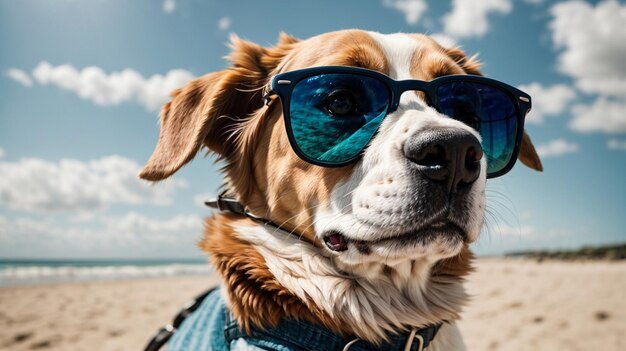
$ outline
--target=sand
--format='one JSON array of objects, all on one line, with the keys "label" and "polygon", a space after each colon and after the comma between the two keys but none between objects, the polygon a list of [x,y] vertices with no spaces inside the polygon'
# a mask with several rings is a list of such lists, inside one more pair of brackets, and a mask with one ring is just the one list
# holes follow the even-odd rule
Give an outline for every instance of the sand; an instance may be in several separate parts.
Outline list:
[{"label": "sand", "polygon": [[626,262],[539,262],[516,259],[481,259],[478,263],[478,271],[471,276],[467,284],[468,291],[474,295],[472,303],[466,308],[460,326],[470,350],[556,350],[594,350],[599,351],[626,350]]},{"label": "sand", "polygon": [[[474,296],[474,300],[465,310],[460,325],[469,350],[626,350],[626,263],[593,262],[583,263],[548,262],[539,263],[522,259],[480,259],[477,263],[477,271],[469,277],[467,288]],[[153,332],[172,317],[186,300],[215,283],[215,279],[196,276],[137,280],[78,283],[0,288],[0,350],[141,350]]]},{"label": "sand", "polygon": [[0,288],[0,350],[104,350],[108,351],[121,350],[127,351],[142,350],[150,337],[159,327],[169,322],[187,300],[216,283],[215,279],[199,276],[114,281]]}]

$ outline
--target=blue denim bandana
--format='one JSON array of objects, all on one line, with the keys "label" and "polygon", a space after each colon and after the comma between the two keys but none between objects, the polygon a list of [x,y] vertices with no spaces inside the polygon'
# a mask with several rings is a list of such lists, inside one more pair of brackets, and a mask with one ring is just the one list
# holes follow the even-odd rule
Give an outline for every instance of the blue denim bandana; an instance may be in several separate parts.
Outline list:
[{"label": "blue denim bandana", "polygon": [[[253,329],[251,335],[247,335],[242,331],[226,306],[219,289],[216,289],[205,298],[200,307],[185,320],[170,341],[168,347],[168,351],[201,351],[260,350],[299,351],[319,350],[330,351],[340,351],[352,341],[332,332],[324,327],[296,320],[284,320],[275,328],[269,328],[265,330]],[[378,347],[362,340],[351,344],[350,351],[373,351],[378,350],[401,351],[405,350],[409,335],[408,333],[401,335],[390,335],[390,342]],[[417,330],[417,335],[422,337],[424,341],[423,350],[426,348],[437,332],[439,326]],[[414,338],[409,350],[414,351],[420,350],[420,342],[418,338]]]}]

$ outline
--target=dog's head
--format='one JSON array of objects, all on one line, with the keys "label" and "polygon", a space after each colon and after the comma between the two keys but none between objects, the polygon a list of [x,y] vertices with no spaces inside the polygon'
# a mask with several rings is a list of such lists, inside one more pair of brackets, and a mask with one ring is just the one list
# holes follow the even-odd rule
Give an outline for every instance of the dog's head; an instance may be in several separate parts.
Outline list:
[{"label": "dog's head", "polygon": [[[403,34],[386,35],[355,30],[346,30],[321,35],[302,41],[283,34],[275,47],[266,48],[234,37],[232,41],[231,67],[193,80],[184,87],[173,92],[171,101],[161,111],[161,130],[156,150],[139,176],[156,182],[167,178],[192,159],[203,146],[218,154],[224,162],[228,189],[255,214],[267,218],[298,235],[322,255],[329,258],[339,269],[361,275],[371,274],[368,263],[380,263],[392,267],[407,261],[424,259],[432,262],[457,255],[469,243],[477,239],[483,220],[485,206],[486,160],[482,155],[480,134],[471,125],[443,115],[430,106],[422,92],[408,91],[401,95],[398,108],[385,118],[359,159],[343,167],[322,167],[303,161],[291,147],[280,102],[277,98],[265,105],[262,97],[272,77],[280,73],[317,66],[355,66],[380,72],[396,80],[416,79],[426,81],[452,74],[480,75],[479,64],[457,48],[444,48],[427,36]],[[519,159],[532,168],[541,170],[541,164],[528,136],[524,134]]]},{"label": "dog's head", "polygon": [[[226,188],[255,215],[277,222],[285,231],[263,228],[240,216],[217,215],[207,221],[206,239],[201,244],[223,277],[233,313],[245,331],[252,325],[276,325],[283,317],[307,320],[378,343],[389,333],[409,327],[455,320],[466,297],[460,283],[470,268],[468,245],[478,237],[485,209],[485,187],[488,165],[481,146],[481,138],[473,111],[479,111],[481,102],[461,86],[450,107],[468,118],[449,118],[432,107],[428,93],[409,89],[394,101],[393,112],[386,114],[358,158],[339,167],[317,166],[294,147],[294,128],[285,117],[280,99],[273,98],[266,105],[264,97],[274,76],[312,67],[351,66],[377,71],[397,81],[412,79],[427,82],[446,75],[480,75],[478,63],[456,48],[444,48],[427,36],[404,34],[387,35],[350,29],[300,40],[282,34],[277,46],[267,48],[233,37],[230,68],[198,78],[172,93],[172,99],[161,110],[161,131],[155,151],[139,176],[156,182],[167,178],[191,160],[203,146],[218,155],[225,165]],[[323,125],[303,121],[313,148],[318,134],[324,139],[354,126],[340,118]],[[351,109],[356,100],[331,91],[317,107],[338,116]],[[528,136],[523,132],[518,158],[529,167],[540,170],[542,166]]]}]

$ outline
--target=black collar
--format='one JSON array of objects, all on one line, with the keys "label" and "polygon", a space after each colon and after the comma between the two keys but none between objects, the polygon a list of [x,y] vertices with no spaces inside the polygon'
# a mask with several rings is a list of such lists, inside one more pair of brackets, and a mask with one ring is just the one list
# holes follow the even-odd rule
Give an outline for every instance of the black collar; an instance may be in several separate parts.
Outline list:
[{"label": "black collar", "polygon": [[225,190],[214,199],[205,202],[205,205],[223,212],[228,212],[236,214],[245,216],[249,218],[258,223],[271,226],[282,230],[286,229],[272,221],[256,215],[250,212],[245,206],[235,199],[227,196],[227,190]]}]

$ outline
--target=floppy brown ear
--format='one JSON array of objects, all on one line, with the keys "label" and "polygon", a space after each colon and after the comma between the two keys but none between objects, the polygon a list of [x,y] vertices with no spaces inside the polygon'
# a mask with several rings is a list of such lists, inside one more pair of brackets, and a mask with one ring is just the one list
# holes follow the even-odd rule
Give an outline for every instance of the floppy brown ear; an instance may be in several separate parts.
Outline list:
[{"label": "floppy brown ear", "polygon": [[207,75],[189,82],[186,86],[171,93],[172,100],[163,106],[160,115],[160,134],[155,150],[139,175],[143,179],[157,181],[168,177],[179,169],[193,158],[209,134],[215,134],[217,118],[215,114],[219,109],[219,99],[228,98],[227,85],[224,81],[228,73],[224,71]]},{"label": "floppy brown ear", "polygon": [[518,158],[522,163],[532,169],[539,171],[543,171],[543,167],[539,157],[534,147],[528,134],[524,131],[522,142]]},{"label": "floppy brown ear", "polygon": [[236,125],[247,119],[251,113],[262,106],[262,87],[266,84],[269,73],[280,61],[287,47],[297,40],[282,33],[279,43],[275,48],[266,49],[256,44],[239,39],[235,36],[231,37],[232,54],[227,58],[232,62],[232,66],[222,71],[212,73],[196,79],[171,94],[172,100],[163,106],[160,116],[160,134],[155,150],[139,175],[143,179],[154,181],[164,180],[194,158],[199,149],[204,146],[224,157],[228,156],[235,147],[229,136],[237,130]]},{"label": "floppy brown ear", "polygon": [[481,64],[478,60],[476,55],[469,57],[460,48],[456,47],[446,48],[445,50],[446,54],[454,60],[467,74],[476,75],[482,75],[480,70]]}]

